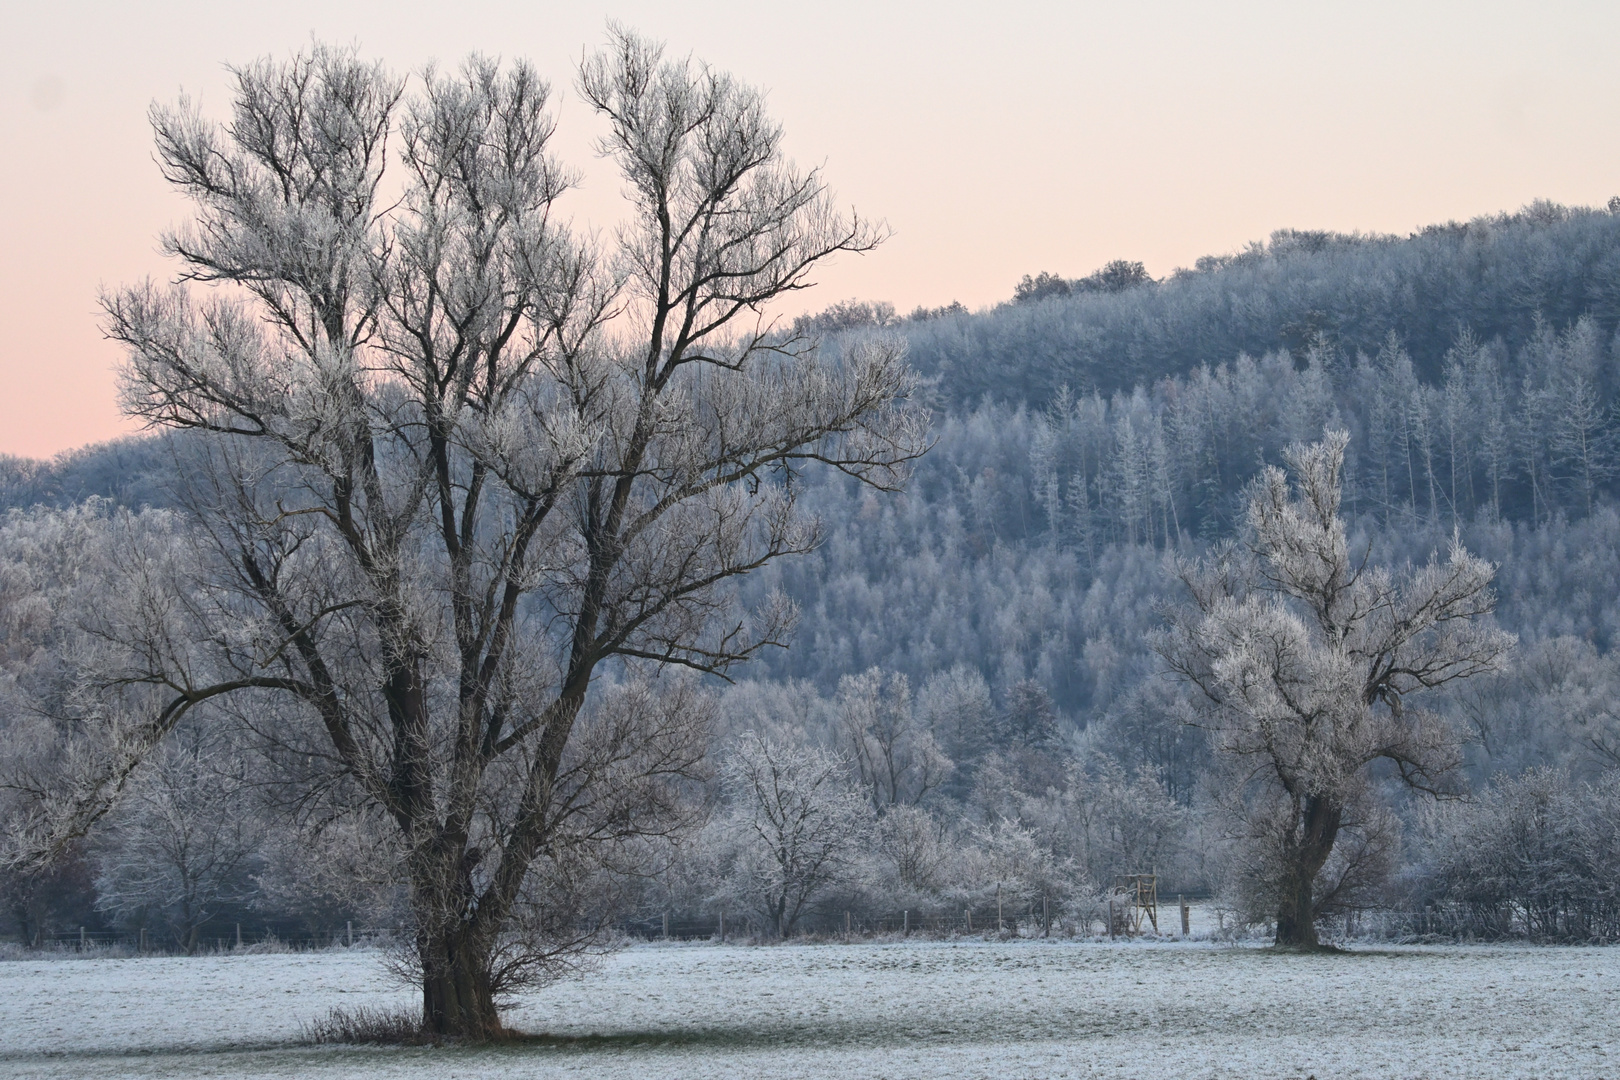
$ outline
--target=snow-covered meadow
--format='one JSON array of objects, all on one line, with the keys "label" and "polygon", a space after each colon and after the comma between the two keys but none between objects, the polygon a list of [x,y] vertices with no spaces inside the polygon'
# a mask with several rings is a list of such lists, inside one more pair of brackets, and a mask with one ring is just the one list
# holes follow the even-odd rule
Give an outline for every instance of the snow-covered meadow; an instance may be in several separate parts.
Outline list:
[{"label": "snow-covered meadow", "polygon": [[791,1077],[1364,1077],[1613,1077],[1620,1074],[1620,950],[1595,948],[1427,947],[1367,949],[1344,955],[1279,955],[1263,949],[1193,943],[915,942],[767,947],[640,945],[610,956],[595,974],[526,996],[509,1016],[514,1027],[548,1037],[497,1049],[332,1048],[300,1046],[300,1024],[334,1006],[409,1007],[414,996],[390,981],[374,951],[219,957],[17,961],[0,964],[0,1075],[38,1077],[255,1076],[302,1077]]}]

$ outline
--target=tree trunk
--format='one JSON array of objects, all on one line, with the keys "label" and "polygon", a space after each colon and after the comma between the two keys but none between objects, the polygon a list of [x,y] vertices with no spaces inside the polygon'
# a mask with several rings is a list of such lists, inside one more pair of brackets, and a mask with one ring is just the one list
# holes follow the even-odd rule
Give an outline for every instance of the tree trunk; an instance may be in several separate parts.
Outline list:
[{"label": "tree trunk", "polygon": [[435,1035],[485,1041],[502,1037],[505,1032],[494,1004],[489,951],[474,940],[464,927],[459,925],[431,933],[421,933],[418,943],[423,975],[423,1030]]},{"label": "tree trunk", "polygon": [[1298,836],[1280,891],[1275,940],[1277,946],[1311,951],[1320,947],[1316,926],[1316,911],[1314,889],[1317,876],[1331,853],[1342,818],[1343,808],[1334,801],[1309,795],[1304,801]]},{"label": "tree trunk", "polygon": [[1306,950],[1318,948],[1320,944],[1316,929],[1313,891],[1314,874],[1308,880],[1293,874],[1294,880],[1290,882],[1279,899],[1275,940],[1275,945]]}]

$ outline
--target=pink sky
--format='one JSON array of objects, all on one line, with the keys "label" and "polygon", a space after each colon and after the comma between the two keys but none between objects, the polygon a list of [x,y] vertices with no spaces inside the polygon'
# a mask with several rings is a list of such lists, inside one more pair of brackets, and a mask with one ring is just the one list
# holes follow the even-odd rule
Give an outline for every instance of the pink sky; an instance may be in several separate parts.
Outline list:
[{"label": "pink sky", "polygon": [[186,88],[215,116],[227,108],[223,63],[294,50],[316,34],[412,70],[433,57],[452,64],[470,50],[532,58],[565,92],[559,148],[587,177],[572,209],[579,221],[605,226],[616,218],[618,181],[588,150],[595,125],[572,98],[572,66],[612,16],[767,88],[797,160],[822,163],[842,200],[891,224],[896,236],[875,254],[833,265],[800,306],[818,308],[850,296],[893,301],[901,310],[959,300],[975,308],[1006,298],[1021,275],[1045,269],[1076,277],[1115,257],[1142,259],[1155,276],[1285,227],[1404,232],[1427,223],[1514,208],[1537,197],[1592,205],[1620,191],[1620,5],[1587,3],[1028,3],[740,2],[348,2],[97,4],[58,0],[52,4],[10,4],[0,18],[0,147],[0,453],[42,456],[132,430],[115,409],[116,351],[98,332],[97,288],[170,272],[156,253],[156,235],[186,211],[163,187],[152,164],[145,108]]}]

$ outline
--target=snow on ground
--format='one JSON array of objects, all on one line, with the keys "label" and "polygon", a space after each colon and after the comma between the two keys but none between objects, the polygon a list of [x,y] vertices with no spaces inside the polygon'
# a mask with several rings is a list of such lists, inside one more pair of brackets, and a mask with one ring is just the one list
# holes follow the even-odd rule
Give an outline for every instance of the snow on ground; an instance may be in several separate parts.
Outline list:
[{"label": "snow on ground", "polygon": [[514,1026],[549,1038],[498,1049],[311,1048],[297,1045],[301,1023],[333,1006],[409,1007],[414,996],[391,983],[374,952],[193,958],[0,963],[0,1077],[269,1076],[284,1077],[692,1078],[1172,1077],[1176,1078],[1521,1077],[1620,1077],[1620,949],[1470,946],[1363,949],[1347,955],[1299,956],[1200,943],[912,942],[763,947],[698,945],[638,946],[613,955],[596,974],[524,997],[508,1018]]}]

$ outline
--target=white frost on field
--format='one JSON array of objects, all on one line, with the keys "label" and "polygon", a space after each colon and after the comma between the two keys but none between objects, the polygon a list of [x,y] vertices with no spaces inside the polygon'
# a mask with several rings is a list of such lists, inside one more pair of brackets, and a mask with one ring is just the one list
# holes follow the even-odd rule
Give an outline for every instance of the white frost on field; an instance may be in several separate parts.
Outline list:
[{"label": "white frost on field", "polygon": [[682,1078],[1214,1077],[1614,1077],[1620,1074],[1620,949],[1437,947],[1367,950],[1351,955],[1305,957],[1198,944],[913,942],[909,943],[772,947],[642,946],[617,954],[595,975],[525,997],[508,1018],[519,1029],[560,1037],[547,1043],[492,1049],[387,1050],[295,1047],[299,1023],[334,1006],[410,1006],[413,996],[389,983],[374,952],[0,964],[0,1074],[47,1077],[174,1076],[612,1078]]},{"label": "white frost on field", "polygon": [[0,1067],[10,1058],[28,1053],[193,1050],[284,1044],[301,1038],[301,1025],[333,1007],[401,1008],[418,999],[388,976],[378,951],[358,950],[258,955],[21,961],[0,964]]}]

